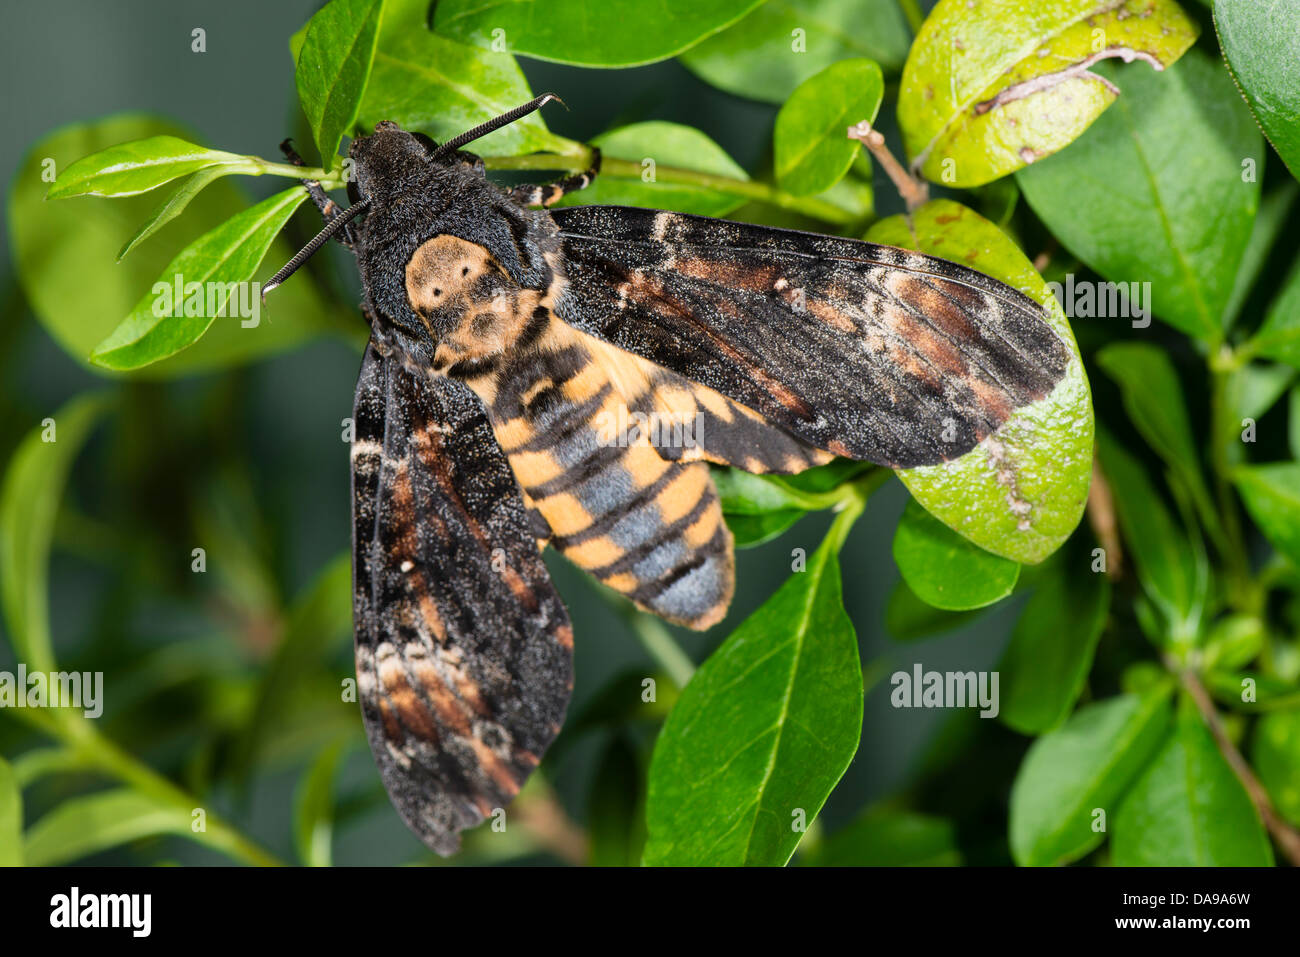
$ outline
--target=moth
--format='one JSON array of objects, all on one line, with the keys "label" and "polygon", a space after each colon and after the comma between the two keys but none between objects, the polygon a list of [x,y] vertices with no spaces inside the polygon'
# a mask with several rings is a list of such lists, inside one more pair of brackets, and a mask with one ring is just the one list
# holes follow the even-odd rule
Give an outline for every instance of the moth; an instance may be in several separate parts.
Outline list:
[{"label": "moth", "polygon": [[388,793],[404,821],[436,853],[456,852],[460,834],[511,802],[560,729],[572,685],[573,629],[541,557],[547,544],[646,611],[695,629],[720,621],[734,592],[733,544],[709,470],[711,463],[759,473],[794,473],[841,456],[892,467],[926,466],[959,457],[1060,381],[1071,356],[1033,299],[971,268],[890,246],[670,212],[614,206],[546,207],[592,181],[596,168],[549,185],[502,188],[487,179],[482,161],[460,147],[543,106],[548,94],[441,144],[386,121],[350,144],[352,206],[342,211],[312,182],[306,184],[327,222],[321,233],[264,287],[273,289],[334,235],[356,253],[370,333],[356,388],[351,452],[355,645],[359,697],[368,739]]}]

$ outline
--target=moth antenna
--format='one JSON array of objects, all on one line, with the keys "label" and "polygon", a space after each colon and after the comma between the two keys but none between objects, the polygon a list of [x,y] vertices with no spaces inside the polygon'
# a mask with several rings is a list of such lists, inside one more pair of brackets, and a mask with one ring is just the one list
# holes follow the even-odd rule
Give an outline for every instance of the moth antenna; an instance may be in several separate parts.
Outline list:
[{"label": "moth antenna", "polygon": [[558,102],[567,109],[563,101],[553,93],[544,93],[533,100],[469,130],[440,145],[431,156],[435,159],[446,153],[453,152],[472,141],[511,123],[533,112],[553,100]]},{"label": "moth antenna", "polygon": [[362,200],[354,204],[331,220],[325,227],[262,287],[261,298],[264,303],[268,293],[280,285],[299,268],[322,246],[349,222],[368,207],[369,200]]}]

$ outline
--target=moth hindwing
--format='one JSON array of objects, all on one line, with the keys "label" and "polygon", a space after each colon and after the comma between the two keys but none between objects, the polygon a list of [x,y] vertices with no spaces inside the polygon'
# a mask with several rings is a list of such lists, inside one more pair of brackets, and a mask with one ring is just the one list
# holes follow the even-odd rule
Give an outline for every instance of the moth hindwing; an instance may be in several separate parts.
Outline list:
[{"label": "moth hindwing", "polygon": [[[1061,380],[1071,356],[1034,301],[979,272],[932,257],[857,241],[624,206],[534,209],[588,183],[594,170],[547,187],[498,188],[462,145],[496,125],[489,123],[443,145],[382,122],[373,135],[353,141],[356,205],[346,214],[319,198],[328,227],[356,252],[372,334],[358,381],[352,458],[356,648],[361,706],[371,746],[392,800],[415,833],[440,854],[455,850],[459,832],[505,810],[559,729],[571,686],[572,630],[539,553],[548,544],[643,608],[689,627],[706,628],[724,617],[733,589],[732,544],[708,465],[792,474],[840,455],[897,468],[933,464],[960,456]],[[546,100],[541,97],[493,123],[514,119]],[[300,255],[276,277],[281,282],[306,256]]]}]

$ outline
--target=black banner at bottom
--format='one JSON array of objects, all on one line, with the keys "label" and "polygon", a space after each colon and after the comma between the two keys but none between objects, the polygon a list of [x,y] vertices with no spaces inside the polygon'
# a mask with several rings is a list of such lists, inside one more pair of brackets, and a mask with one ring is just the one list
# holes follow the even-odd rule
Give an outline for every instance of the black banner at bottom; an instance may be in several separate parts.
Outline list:
[{"label": "black banner at bottom", "polygon": [[63,868],[0,871],[0,911],[6,943],[35,937],[97,939],[119,946],[152,941],[212,945],[290,941],[298,945],[444,943],[463,934],[488,939],[502,933],[516,945],[530,932],[550,940],[616,923],[650,947],[659,933],[664,945],[680,945],[686,937],[722,935],[730,942],[779,930],[796,933],[847,925],[866,943],[880,933],[913,935],[930,946],[943,941],[1042,941],[1045,929],[1058,940],[1199,935],[1226,943],[1260,931],[1274,935],[1294,928],[1298,884],[1290,869],[1214,870],[1075,868],[1044,870],[797,869],[714,872],[701,870],[442,869],[436,868],[304,870]]}]

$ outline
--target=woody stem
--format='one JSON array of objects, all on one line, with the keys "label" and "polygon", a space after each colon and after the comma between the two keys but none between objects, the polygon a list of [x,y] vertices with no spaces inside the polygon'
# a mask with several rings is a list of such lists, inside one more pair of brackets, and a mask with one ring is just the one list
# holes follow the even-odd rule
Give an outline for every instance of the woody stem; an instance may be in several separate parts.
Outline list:
[{"label": "woody stem", "polygon": [[1182,670],[1181,675],[1183,684],[1208,727],[1222,755],[1238,778],[1256,807],[1262,821],[1284,854],[1293,865],[1300,866],[1300,834],[1277,813],[1266,790],[1240,752],[1229,738],[1211,698],[1198,676],[1192,670]]},{"label": "woody stem", "polygon": [[929,200],[928,185],[909,174],[897,160],[889,149],[883,136],[866,121],[863,121],[847,129],[847,137],[861,142],[869,151],[892,181],[906,205],[907,211],[911,213]]}]

